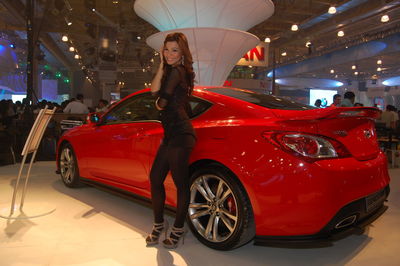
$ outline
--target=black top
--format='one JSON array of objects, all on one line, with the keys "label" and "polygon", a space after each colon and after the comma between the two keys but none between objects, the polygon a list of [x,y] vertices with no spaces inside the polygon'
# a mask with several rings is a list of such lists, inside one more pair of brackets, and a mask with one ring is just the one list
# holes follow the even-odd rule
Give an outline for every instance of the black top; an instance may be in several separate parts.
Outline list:
[{"label": "black top", "polygon": [[173,137],[186,134],[190,134],[195,136],[194,130],[189,119],[188,113],[190,109],[188,91],[189,93],[189,87],[186,78],[186,72],[183,66],[181,65],[174,67],[168,65],[166,69],[166,74],[161,86],[159,94],[158,106],[164,109],[160,111],[160,116],[164,131],[164,141],[167,141]]}]

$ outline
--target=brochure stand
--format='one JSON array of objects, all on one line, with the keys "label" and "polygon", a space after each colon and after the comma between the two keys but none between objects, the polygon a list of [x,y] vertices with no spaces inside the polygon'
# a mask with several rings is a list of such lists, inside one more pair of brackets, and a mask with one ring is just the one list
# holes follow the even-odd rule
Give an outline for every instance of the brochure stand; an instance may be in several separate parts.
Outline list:
[{"label": "brochure stand", "polygon": [[[23,150],[21,154],[23,157],[19,171],[15,184],[11,203],[11,207],[9,211],[5,208],[0,210],[0,217],[7,219],[26,219],[38,217],[46,215],[51,213],[55,211],[55,208],[49,211],[49,210],[43,212],[41,209],[46,208],[46,204],[44,203],[37,204],[37,206],[33,206],[31,211],[38,212],[34,215],[29,215],[23,211],[25,197],[27,189],[27,186],[30,175],[31,168],[33,163],[40,143],[44,133],[51,118],[55,112],[56,108],[51,110],[46,107],[43,109],[41,109],[37,117],[26,141]],[[31,159],[26,176],[24,185],[22,191],[21,200],[19,205],[19,209],[20,213],[16,216],[14,216],[14,211],[18,208],[16,204],[17,193],[19,189],[22,171],[27,157],[31,152],[32,154]],[[2,213],[5,209],[5,213],[10,213],[7,215]]]}]

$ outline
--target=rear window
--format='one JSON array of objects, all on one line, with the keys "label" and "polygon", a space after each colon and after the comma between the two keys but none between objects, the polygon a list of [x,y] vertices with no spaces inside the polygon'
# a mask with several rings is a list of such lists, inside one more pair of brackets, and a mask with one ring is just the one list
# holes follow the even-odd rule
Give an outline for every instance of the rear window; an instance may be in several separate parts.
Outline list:
[{"label": "rear window", "polygon": [[231,88],[210,88],[206,90],[213,92],[234,98],[271,109],[296,110],[302,110],[315,109],[314,107],[293,101],[283,98],[271,95],[263,94],[246,90]]}]

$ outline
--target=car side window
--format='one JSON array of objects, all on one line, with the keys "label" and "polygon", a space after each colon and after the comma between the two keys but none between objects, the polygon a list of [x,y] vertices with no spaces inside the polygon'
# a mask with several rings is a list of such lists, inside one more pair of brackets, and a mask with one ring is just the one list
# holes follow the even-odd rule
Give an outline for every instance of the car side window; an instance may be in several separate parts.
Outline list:
[{"label": "car side window", "polygon": [[155,107],[155,97],[148,93],[143,93],[128,99],[116,107],[106,114],[101,124],[111,124],[128,123],[140,121],[155,120],[159,120],[159,113]]},{"label": "car side window", "polygon": [[190,111],[188,112],[189,116],[190,120],[191,119],[198,116],[208,110],[211,105],[211,103],[197,97],[191,96],[189,99]]}]

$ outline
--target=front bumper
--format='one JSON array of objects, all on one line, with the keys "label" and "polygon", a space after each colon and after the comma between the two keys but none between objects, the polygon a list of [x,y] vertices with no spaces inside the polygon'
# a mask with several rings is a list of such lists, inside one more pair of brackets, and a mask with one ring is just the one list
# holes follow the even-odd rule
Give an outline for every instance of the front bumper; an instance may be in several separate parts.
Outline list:
[{"label": "front bumper", "polygon": [[386,200],[390,192],[390,188],[388,184],[386,187],[370,195],[352,202],[340,209],[337,213],[318,233],[311,235],[283,236],[256,236],[254,240],[254,245],[283,246],[299,245],[308,244],[321,246],[330,245],[334,241],[342,238],[351,234],[363,232],[364,227],[370,224],[383,214],[388,208],[384,203]]}]

